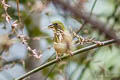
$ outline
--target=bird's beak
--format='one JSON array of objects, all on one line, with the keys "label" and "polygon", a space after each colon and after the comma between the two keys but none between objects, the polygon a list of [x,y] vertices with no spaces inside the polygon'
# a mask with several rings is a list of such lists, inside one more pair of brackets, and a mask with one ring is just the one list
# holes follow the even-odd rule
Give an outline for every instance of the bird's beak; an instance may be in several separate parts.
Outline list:
[{"label": "bird's beak", "polygon": [[53,26],[55,25],[52,24],[48,26],[48,29],[53,29]]}]

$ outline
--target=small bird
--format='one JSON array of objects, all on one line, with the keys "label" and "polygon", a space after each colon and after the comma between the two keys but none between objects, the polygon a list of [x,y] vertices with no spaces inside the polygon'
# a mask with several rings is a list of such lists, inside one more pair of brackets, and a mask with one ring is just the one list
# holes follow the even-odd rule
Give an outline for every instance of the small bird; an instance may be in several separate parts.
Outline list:
[{"label": "small bird", "polygon": [[[73,47],[74,49],[73,45],[79,43],[77,44],[83,45],[85,43],[93,43],[99,45],[103,45],[103,43],[99,41],[97,41],[92,38],[91,39],[87,38],[83,38],[83,37],[78,35],[74,32],[70,33],[63,24],[63,23],[59,21],[56,21],[52,22],[52,24],[48,26],[48,28],[53,30],[54,34],[53,45],[56,52],[56,58],[59,59],[60,59],[59,56],[63,55],[65,53],[69,53],[71,57],[73,55],[72,53]],[[72,39],[75,37],[78,39],[76,41]]]},{"label": "small bird", "polygon": [[71,57],[73,55],[72,52],[72,44],[73,46],[72,42],[73,38],[69,31],[65,28],[62,22],[58,21],[54,21],[51,25],[48,26],[48,28],[53,30],[54,34],[53,42],[54,40],[53,45],[56,52],[56,59],[59,59],[59,56],[63,55],[65,53],[69,53]]}]

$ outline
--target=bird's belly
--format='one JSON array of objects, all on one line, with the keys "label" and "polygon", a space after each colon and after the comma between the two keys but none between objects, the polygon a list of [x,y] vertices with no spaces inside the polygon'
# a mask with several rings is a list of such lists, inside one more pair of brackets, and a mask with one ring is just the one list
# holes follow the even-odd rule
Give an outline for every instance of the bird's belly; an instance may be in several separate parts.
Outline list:
[{"label": "bird's belly", "polygon": [[67,50],[67,45],[64,43],[57,43],[55,41],[54,45],[54,49],[57,51],[58,55],[60,53],[65,53]]}]

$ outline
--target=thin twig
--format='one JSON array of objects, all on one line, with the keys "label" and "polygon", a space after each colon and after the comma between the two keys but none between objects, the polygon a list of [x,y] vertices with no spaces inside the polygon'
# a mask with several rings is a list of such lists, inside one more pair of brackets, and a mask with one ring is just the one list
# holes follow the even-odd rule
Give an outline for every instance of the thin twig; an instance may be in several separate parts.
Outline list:
[{"label": "thin twig", "polygon": [[91,9],[90,16],[92,16],[92,13],[94,8],[97,1],[98,0],[95,0]]},{"label": "thin twig", "polygon": [[19,0],[16,0],[17,5],[17,9],[19,20],[20,23],[21,21],[21,19],[19,7]]},{"label": "thin twig", "polygon": [[[49,66],[58,62],[60,61],[58,59],[54,59],[50,61],[34,69],[19,77],[14,80],[21,80],[39,71]],[[100,45],[94,44],[81,49],[79,49],[73,52],[73,55],[81,54],[83,52],[96,48],[110,44],[117,42],[114,40],[106,40],[108,41],[104,41],[103,44],[104,45]],[[61,60],[66,59],[70,57],[70,55],[66,55],[61,57],[60,56]],[[120,39],[119,38],[119,40],[120,40]]]},{"label": "thin twig", "polygon": [[[92,13],[94,8],[97,1],[98,0],[95,0],[91,9],[90,14],[90,18],[92,15]],[[79,30],[76,31],[77,34],[81,31],[87,22],[85,21],[79,29]]]}]

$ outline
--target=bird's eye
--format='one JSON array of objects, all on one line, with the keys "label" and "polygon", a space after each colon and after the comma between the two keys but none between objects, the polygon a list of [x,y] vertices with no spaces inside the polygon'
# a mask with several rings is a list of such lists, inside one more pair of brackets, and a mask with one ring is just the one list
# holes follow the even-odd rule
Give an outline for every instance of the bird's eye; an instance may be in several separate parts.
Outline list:
[{"label": "bird's eye", "polygon": [[59,24],[56,23],[53,25],[57,26]]}]

